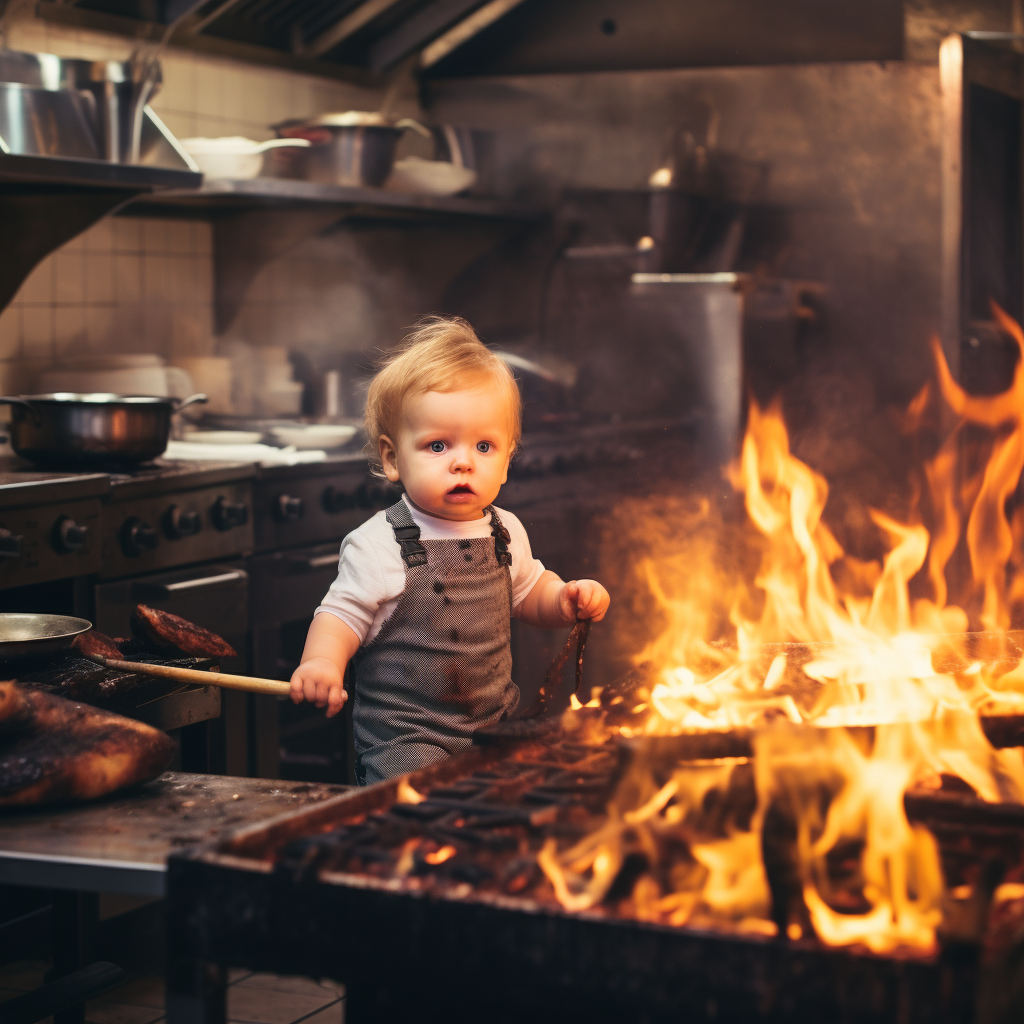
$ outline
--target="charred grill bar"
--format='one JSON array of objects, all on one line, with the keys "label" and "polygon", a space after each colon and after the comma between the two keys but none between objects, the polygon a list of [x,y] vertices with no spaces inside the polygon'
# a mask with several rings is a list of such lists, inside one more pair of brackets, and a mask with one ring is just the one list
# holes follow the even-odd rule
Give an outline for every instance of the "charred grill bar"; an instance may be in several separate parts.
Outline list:
[{"label": "charred grill bar", "polygon": [[[627,899],[632,878],[628,861],[608,898],[594,910],[570,914],[558,904],[535,859],[547,839],[566,845],[594,830],[631,750],[616,739],[585,740],[587,729],[567,733],[549,723],[515,723],[460,759],[397,781],[347,794],[318,807],[226,836],[220,842],[171,857],[168,878],[170,925],[169,1024],[195,1024],[222,1019],[224,995],[210,982],[224,966],[335,978],[347,984],[349,1020],[574,1020],[843,1021],[994,1021],[1008,982],[1000,974],[998,950],[981,961],[981,944],[995,941],[962,921],[943,938],[939,955],[875,954],[826,946],[813,937],[791,941],[694,920],[679,928],[638,919]],[[980,892],[1024,865],[1024,807],[986,804],[969,795],[945,791],[909,793],[905,802],[910,819],[927,825],[938,839],[949,887],[973,880]],[[786,870],[785,837],[766,825],[762,841],[776,919],[796,894]],[[736,756],[743,736],[697,734],[665,741],[670,761]],[[729,813],[750,816],[755,800],[751,771],[740,768]]]}]

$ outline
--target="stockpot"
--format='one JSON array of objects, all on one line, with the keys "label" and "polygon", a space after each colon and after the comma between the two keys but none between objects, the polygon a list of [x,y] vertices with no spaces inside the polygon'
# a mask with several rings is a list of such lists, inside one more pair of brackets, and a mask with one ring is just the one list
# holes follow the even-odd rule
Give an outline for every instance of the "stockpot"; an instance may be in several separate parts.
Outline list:
[{"label": "stockpot", "polygon": [[276,150],[268,154],[272,176],[304,178],[322,183],[344,186],[382,186],[392,171],[397,143],[406,129],[413,130],[430,139],[432,134],[420,123],[410,118],[393,120],[377,112],[348,111],[344,113],[322,115],[310,121],[299,122],[291,121],[276,125],[274,129],[281,138],[307,140],[310,147],[297,151]]},{"label": "stockpot", "polygon": [[0,398],[0,403],[12,405],[12,418],[9,430],[12,446],[17,455],[41,466],[61,468],[130,468],[161,455],[166,449],[169,440],[172,416],[191,404],[207,401],[207,395],[197,394],[184,399],[149,396],[126,396],[104,393],[55,393]]}]

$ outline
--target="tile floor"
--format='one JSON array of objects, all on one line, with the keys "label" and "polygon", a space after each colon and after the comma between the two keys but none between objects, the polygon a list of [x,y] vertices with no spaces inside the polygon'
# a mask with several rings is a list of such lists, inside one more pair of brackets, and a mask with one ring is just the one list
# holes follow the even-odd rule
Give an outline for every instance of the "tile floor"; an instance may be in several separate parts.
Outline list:
[{"label": "tile floor", "polygon": [[[228,1019],[234,1024],[344,1024],[344,987],[328,979],[320,982],[311,979],[231,971],[228,993]],[[164,997],[163,978],[157,974],[130,975],[128,981],[87,1004],[86,1017],[87,1024],[156,1024],[164,1020]],[[39,961],[22,961],[0,967],[0,1002],[40,985],[48,965]],[[43,1024],[52,1024],[52,1018],[48,1018]]]}]

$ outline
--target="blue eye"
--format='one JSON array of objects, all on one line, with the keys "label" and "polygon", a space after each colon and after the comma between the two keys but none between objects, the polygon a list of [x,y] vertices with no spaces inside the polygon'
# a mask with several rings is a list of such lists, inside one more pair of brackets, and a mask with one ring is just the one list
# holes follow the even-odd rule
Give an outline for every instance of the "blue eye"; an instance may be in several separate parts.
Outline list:
[{"label": "blue eye", "polygon": [[490,450],[492,446],[490,442],[482,441],[477,443],[476,447],[478,451],[482,453],[486,453]]},{"label": "blue eye", "polygon": [[433,441],[430,445],[430,450],[435,453],[443,453],[446,447],[444,441]]}]

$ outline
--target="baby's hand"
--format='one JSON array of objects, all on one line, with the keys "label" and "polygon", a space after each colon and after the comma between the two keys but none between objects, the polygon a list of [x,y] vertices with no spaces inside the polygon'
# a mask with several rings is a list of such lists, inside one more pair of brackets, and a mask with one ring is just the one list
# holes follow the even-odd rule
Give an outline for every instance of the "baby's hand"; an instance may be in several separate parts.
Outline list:
[{"label": "baby's hand", "polygon": [[584,579],[576,581],[571,581],[563,585],[558,596],[559,610],[568,622],[578,618],[600,621],[605,615],[610,603],[610,595],[602,585],[595,580]]},{"label": "baby's hand", "polygon": [[304,700],[315,703],[317,707],[327,707],[327,718],[336,715],[343,707],[347,699],[347,694],[343,685],[343,677],[337,664],[326,658],[319,657],[310,659],[299,666],[290,679],[291,699],[296,703],[300,703]]}]

